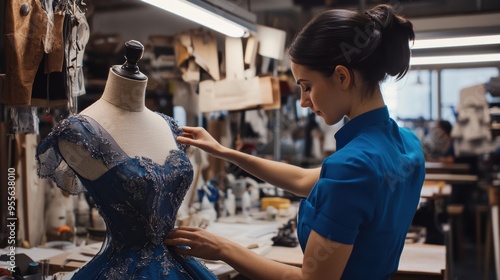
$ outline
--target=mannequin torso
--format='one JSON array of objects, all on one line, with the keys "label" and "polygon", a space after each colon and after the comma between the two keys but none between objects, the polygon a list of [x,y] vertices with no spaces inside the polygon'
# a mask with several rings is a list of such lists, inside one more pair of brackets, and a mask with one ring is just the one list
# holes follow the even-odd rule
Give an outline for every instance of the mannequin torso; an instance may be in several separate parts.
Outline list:
[{"label": "mannequin torso", "polygon": [[[79,114],[91,118],[98,123],[109,133],[124,152],[130,157],[146,157],[157,163],[162,164],[172,150],[177,149],[177,145],[169,125],[162,116],[148,109],[145,105],[145,91],[148,80],[135,80],[123,77],[110,70],[105,89],[101,98]],[[71,142],[61,141],[59,145],[60,152],[70,167],[85,179],[95,180],[105,173],[109,169],[99,160],[93,159],[84,148]]]}]

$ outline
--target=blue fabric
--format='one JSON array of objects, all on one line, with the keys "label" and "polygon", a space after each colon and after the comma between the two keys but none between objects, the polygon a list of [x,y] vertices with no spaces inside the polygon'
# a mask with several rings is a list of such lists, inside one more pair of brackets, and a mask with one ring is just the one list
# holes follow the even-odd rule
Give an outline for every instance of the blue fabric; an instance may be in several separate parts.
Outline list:
[{"label": "blue fabric", "polygon": [[400,257],[408,230],[420,199],[421,190],[425,176],[425,161],[421,143],[414,133],[405,128],[401,128],[389,117],[388,108],[384,107],[363,114],[349,121],[336,133],[337,151],[323,161],[320,178],[307,198],[301,201],[299,210],[297,230],[301,247],[305,249],[311,230],[332,241],[347,244],[354,244],[352,252],[341,279],[389,279],[397,270]]},{"label": "blue fabric", "polygon": [[[103,127],[89,117],[80,115],[76,115],[60,122],[46,138],[42,140],[37,149],[38,172],[39,176],[53,179],[59,187],[74,194],[87,190],[92,197],[106,223],[107,235],[100,252],[88,263],[75,273],[72,279],[80,279],[84,280],[101,279],[217,279],[201,262],[194,258],[177,254],[163,244],[163,239],[174,227],[177,211],[193,178],[192,166],[186,154],[186,146],[178,143],[178,149],[171,151],[163,163],[156,163],[145,157],[128,157]],[[68,141],[84,147],[94,159],[101,160],[109,170],[96,180],[90,181],[79,176],[68,166],[60,154],[58,145],[59,141]],[[176,137],[182,133],[174,120],[168,116],[162,115]]]}]

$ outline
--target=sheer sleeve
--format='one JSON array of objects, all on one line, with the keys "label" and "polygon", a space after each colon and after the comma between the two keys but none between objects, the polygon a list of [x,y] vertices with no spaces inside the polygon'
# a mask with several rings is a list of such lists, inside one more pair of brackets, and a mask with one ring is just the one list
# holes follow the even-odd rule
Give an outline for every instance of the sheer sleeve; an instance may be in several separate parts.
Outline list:
[{"label": "sheer sleeve", "polygon": [[[157,113],[160,115],[167,121],[170,126],[171,129],[174,137],[175,139],[177,136],[181,136],[184,134],[183,130],[179,127],[178,122],[173,118],[167,115],[161,113]],[[185,153],[186,153],[189,147],[188,145],[184,144],[182,144],[176,141],[178,148],[184,152]]]},{"label": "sheer sleeve", "polygon": [[61,155],[58,144],[59,140],[69,141],[73,143],[82,143],[81,139],[81,135],[75,127],[75,119],[69,118],[61,121],[54,127],[47,137],[42,140],[38,146],[36,151],[37,171],[39,178],[51,178],[56,184],[60,188],[72,194],[77,194],[82,192],[85,190],[80,179],[77,175],[68,165]]},{"label": "sheer sleeve", "polygon": [[[37,148],[36,158],[38,166],[37,171],[40,178],[51,178],[56,184],[60,188],[73,194],[77,194],[85,191],[81,178],[66,162],[59,149],[59,142],[64,141],[71,142],[87,151],[91,158],[99,160],[109,169],[125,159],[126,155],[116,144],[113,138],[91,118],[88,119],[80,115],[76,115],[60,121],[52,130],[45,139],[41,141]],[[80,157],[75,152],[74,157]],[[76,160],[73,157],[72,161]]]}]

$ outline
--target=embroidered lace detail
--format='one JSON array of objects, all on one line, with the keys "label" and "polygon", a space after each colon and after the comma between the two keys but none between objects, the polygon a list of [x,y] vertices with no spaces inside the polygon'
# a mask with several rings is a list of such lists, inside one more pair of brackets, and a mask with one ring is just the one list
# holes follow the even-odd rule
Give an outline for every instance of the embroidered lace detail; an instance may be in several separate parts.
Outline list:
[{"label": "embroidered lace detail", "polygon": [[[50,178],[62,189],[72,194],[77,194],[85,191],[80,178],[77,175],[67,164],[60,152],[58,142],[63,141],[70,142],[82,147],[89,152],[94,159],[100,159],[109,169],[126,158],[125,154],[119,150],[105,133],[101,130],[95,130],[93,126],[83,117],[79,115],[76,115],[60,121],[52,130],[45,139],[43,139],[37,148],[36,159],[38,164],[37,171],[40,178]],[[75,154],[76,160],[79,156]]]},{"label": "embroidered lace detail", "polygon": [[[161,113],[157,113],[161,116],[169,123],[172,131],[174,135],[174,137],[181,136],[185,133],[182,130],[179,126],[177,121],[171,117],[167,115]],[[188,145],[177,142],[177,145],[179,149],[185,153],[187,152],[189,146]]]}]

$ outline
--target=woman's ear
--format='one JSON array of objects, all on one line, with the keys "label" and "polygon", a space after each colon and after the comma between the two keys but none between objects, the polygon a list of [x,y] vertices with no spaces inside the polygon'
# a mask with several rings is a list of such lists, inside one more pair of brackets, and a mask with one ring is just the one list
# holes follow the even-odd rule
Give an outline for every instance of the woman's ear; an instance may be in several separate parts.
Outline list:
[{"label": "woman's ear", "polygon": [[351,86],[354,80],[354,78],[351,71],[346,67],[342,65],[339,65],[335,67],[334,74],[335,79],[343,90],[348,90]]}]

